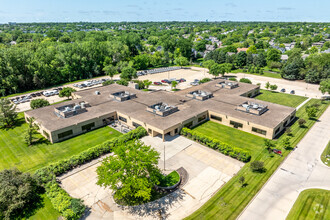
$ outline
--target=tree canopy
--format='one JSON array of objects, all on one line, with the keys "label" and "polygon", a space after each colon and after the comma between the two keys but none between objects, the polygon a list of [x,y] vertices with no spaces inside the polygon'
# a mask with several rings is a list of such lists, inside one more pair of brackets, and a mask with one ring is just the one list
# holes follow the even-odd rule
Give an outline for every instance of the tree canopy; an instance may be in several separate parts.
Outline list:
[{"label": "tree canopy", "polygon": [[113,151],[114,155],[104,159],[102,163],[97,169],[98,179],[97,184],[101,186],[108,187],[114,191],[114,198],[117,200],[121,200],[131,204],[138,204],[150,200],[153,187],[159,183],[159,178],[160,172],[157,166],[159,157],[159,153],[150,147],[145,145],[140,141],[136,141],[132,143],[125,143],[114,148]]}]

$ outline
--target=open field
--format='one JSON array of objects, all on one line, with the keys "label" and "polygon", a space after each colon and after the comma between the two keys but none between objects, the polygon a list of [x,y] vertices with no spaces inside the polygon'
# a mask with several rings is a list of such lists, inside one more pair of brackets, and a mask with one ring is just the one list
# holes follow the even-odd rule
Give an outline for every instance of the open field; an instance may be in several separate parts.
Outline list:
[{"label": "open field", "polygon": [[[256,145],[256,149],[252,155],[251,161],[258,160],[263,161],[267,172],[261,173],[254,173],[250,171],[250,163],[248,163],[227,183],[207,202],[203,206],[186,219],[236,219],[238,216],[249,202],[257,193],[289,153],[291,150],[285,150],[281,145],[282,140],[288,135],[284,133],[279,139],[275,141],[277,148],[282,150],[283,157],[269,153],[262,145]],[[316,121],[315,119],[309,119],[305,111],[304,106],[297,111],[296,117],[306,119],[306,128],[300,128],[297,120],[291,127],[292,132],[291,145],[293,148],[301,140]],[[304,105],[316,104],[316,103],[320,104],[319,110],[316,117],[319,118],[329,105],[329,102],[322,102],[316,99],[312,99]],[[236,138],[239,139],[246,135],[242,132],[238,134],[236,132],[235,136],[233,135],[228,139],[224,138],[223,141],[229,143],[230,139]],[[246,187],[241,187],[241,185],[238,181],[241,176],[245,176]],[[246,141],[238,147],[244,148],[250,145],[249,141]],[[221,136],[221,133],[210,136],[215,138]],[[219,130],[221,130],[221,126],[219,126]],[[204,130],[206,134],[208,131]],[[194,129],[199,129],[198,127]]]},{"label": "open field", "polygon": [[324,150],[321,156],[321,159],[323,163],[330,167],[330,141],[327,146]]},{"label": "open field", "polygon": [[274,103],[291,107],[296,107],[307,99],[307,97],[300,96],[277,92],[266,90],[260,90],[260,93],[262,93],[254,98],[256,99],[266,101]]},{"label": "open field", "polygon": [[313,219],[315,220],[330,219],[330,191],[321,189],[307,189],[309,190],[305,190],[300,193],[298,198],[295,203],[286,219],[289,220],[294,220]]},{"label": "open field", "polygon": [[39,134],[34,136],[38,139],[35,144],[29,147],[24,140],[25,133],[28,125],[25,123],[23,113],[20,113],[18,123],[14,128],[8,129],[0,129],[0,170],[7,168],[16,167],[20,170],[26,172],[26,171],[31,172],[48,164],[64,158],[69,157],[114,137],[121,135],[119,132],[109,127],[104,127],[95,130],[61,142],[53,144],[49,143],[46,139]]}]

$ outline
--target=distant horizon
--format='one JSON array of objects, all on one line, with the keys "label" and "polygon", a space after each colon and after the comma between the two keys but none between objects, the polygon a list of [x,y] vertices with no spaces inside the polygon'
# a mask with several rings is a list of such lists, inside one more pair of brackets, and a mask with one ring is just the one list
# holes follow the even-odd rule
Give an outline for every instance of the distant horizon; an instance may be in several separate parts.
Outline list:
[{"label": "distant horizon", "polygon": [[24,0],[18,0],[14,2],[5,0],[0,0],[1,5],[0,12],[0,23],[5,24],[9,22],[26,23],[65,23],[88,22],[94,23],[113,22],[169,22],[173,21],[184,22],[202,22],[208,20],[212,22],[230,21],[237,22],[319,22],[326,23],[330,22],[330,1],[324,0],[316,0],[312,1],[302,0],[294,0],[290,1],[284,0],[278,0],[274,2],[259,0],[246,1],[242,0],[207,0],[202,2],[195,0],[169,0],[165,1],[149,0],[127,0],[121,1],[107,0],[94,0],[93,2],[86,0],[72,0],[68,1],[60,0],[54,1],[32,0],[28,1]]},{"label": "distant horizon", "polygon": [[64,23],[62,24],[69,23],[162,23],[162,22],[166,23],[175,22],[182,23],[186,22],[207,23],[216,23],[231,22],[236,23],[234,22],[255,23],[324,23],[322,24],[330,23],[330,21],[275,21],[259,20],[261,21],[255,20],[256,21],[250,20],[244,21],[234,20],[214,21],[205,21],[199,20],[201,21],[195,20],[197,21],[189,20],[170,20],[156,21],[149,20],[151,21],[44,21],[26,22],[22,22],[10,21],[3,23],[0,22],[0,25],[9,24],[9,23],[24,24],[32,24],[53,23]]}]

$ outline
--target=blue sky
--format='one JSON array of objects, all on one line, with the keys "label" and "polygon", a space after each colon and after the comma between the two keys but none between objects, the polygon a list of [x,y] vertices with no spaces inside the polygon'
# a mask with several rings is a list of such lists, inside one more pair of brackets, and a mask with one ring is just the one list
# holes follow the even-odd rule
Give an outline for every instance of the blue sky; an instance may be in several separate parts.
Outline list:
[{"label": "blue sky", "polygon": [[10,21],[21,22],[63,22],[86,21],[90,22],[115,21],[204,21],[207,19],[210,21],[221,21],[225,20],[240,21],[301,21],[324,22],[330,22],[330,0],[278,0],[274,1],[260,0],[106,0],[37,0],[0,0],[0,23],[6,23]]}]

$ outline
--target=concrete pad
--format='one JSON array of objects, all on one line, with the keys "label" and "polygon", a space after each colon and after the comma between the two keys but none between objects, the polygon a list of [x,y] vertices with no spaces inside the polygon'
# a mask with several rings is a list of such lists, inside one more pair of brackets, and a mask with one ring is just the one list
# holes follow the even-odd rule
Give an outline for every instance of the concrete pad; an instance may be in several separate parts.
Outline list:
[{"label": "concrete pad", "polygon": [[[188,171],[188,180],[185,186],[183,186],[183,190],[177,190],[173,193],[154,202],[139,206],[140,210],[148,210],[149,205],[153,204],[166,210],[166,219],[181,219],[189,215],[204,204],[216,191],[236,173],[244,164],[229,157],[223,155],[218,152],[194,142],[181,136],[167,137],[165,144],[165,165],[166,169],[165,174],[182,167]],[[87,216],[87,219],[156,219],[158,218],[155,212],[149,210],[148,214],[138,214],[127,209],[120,208],[113,200],[111,190],[96,185],[97,179],[96,168],[101,164],[90,162],[91,165],[86,164],[84,169],[78,167],[76,172],[70,172],[70,175],[61,177],[62,186],[71,196],[83,199],[85,205],[91,208],[91,214]],[[150,145],[159,152],[163,154],[163,143],[161,138],[148,136],[141,139],[145,144]],[[163,167],[163,157],[160,158],[159,166],[161,170]]]}]

